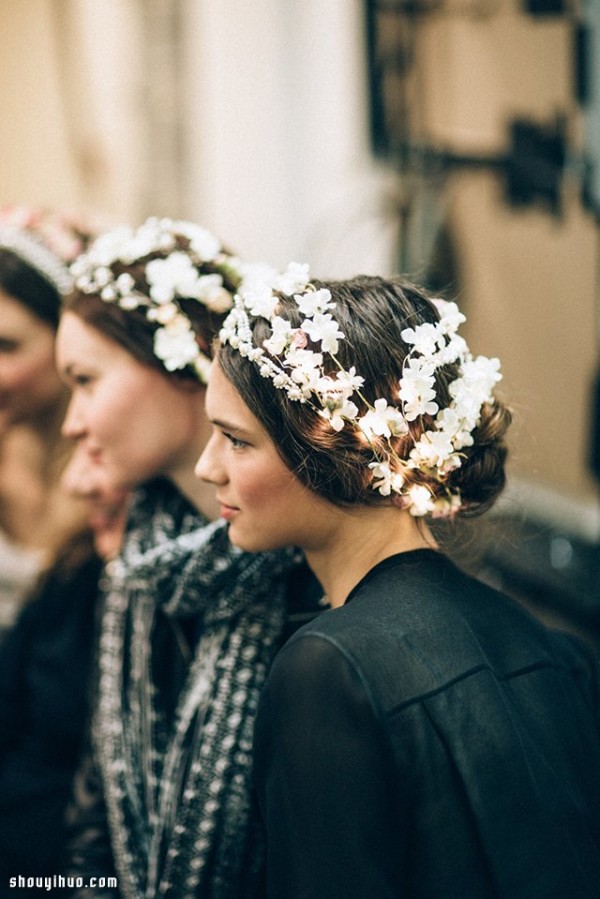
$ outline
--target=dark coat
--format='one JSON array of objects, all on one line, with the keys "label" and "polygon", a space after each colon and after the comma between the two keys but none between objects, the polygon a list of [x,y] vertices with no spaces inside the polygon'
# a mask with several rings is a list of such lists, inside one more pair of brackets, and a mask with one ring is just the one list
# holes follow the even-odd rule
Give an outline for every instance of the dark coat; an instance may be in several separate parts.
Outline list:
[{"label": "dark coat", "polygon": [[297,633],[277,656],[261,702],[256,730],[255,757],[257,788],[268,831],[269,899],[588,899],[600,898],[600,692],[598,664],[585,647],[566,635],[549,632],[512,601],[461,572],[444,556],[428,550],[395,555],[375,567],[354,590],[343,607],[325,613]]},{"label": "dark coat", "polygon": [[87,721],[97,587],[102,563],[93,552],[88,537],[82,537],[82,542],[69,547],[68,558],[61,559],[40,586],[38,594],[27,604],[14,626],[3,638],[0,648],[0,898],[10,895],[8,876],[60,873],[59,859],[63,849],[64,833],[63,819]]}]

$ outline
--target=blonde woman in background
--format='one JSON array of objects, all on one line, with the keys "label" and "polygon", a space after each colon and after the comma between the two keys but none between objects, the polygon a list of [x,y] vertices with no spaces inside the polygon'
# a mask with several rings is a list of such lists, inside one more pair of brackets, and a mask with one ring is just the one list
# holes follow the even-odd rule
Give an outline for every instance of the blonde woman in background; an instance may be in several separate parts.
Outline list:
[{"label": "blonde woman in background", "polygon": [[67,263],[87,245],[89,230],[68,217],[20,207],[0,211],[0,608],[4,630],[0,643],[0,892],[3,896],[11,875],[36,876],[55,869],[63,849],[65,810],[80,753],[88,709],[89,689],[101,556],[115,546],[107,544],[107,518],[122,497],[110,497],[110,505],[104,504],[103,486],[92,481],[97,472],[82,467],[82,458],[73,458],[68,475],[80,487],[86,481],[86,502],[72,497],[60,482],[72,446],[60,434],[68,397],[54,364],[54,345],[62,298],[72,285]]}]

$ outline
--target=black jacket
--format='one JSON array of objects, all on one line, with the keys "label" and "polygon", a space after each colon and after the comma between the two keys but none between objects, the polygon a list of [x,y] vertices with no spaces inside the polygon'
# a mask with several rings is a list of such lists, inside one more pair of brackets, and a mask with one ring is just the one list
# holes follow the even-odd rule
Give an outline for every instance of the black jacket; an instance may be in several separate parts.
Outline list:
[{"label": "black jacket", "polygon": [[25,607],[14,626],[3,638],[0,648],[0,899],[11,894],[8,884],[9,876],[59,874],[59,858],[63,849],[64,833],[63,820],[88,718],[89,680],[92,664],[97,592],[101,563],[91,548],[91,538],[86,534],[77,538],[40,585],[38,593]]},{"label": "black jacket", "polygon": [[582,645],[566,635],[549,632],[510,600],[459,571],[443,556],[431,551],[415,551],[385,559],[360,582],[343,607],[326,613],[298,632],[277,656],[263,696],[256,727],[255,762],[259,801],[268,826],[269,899],[593,899],[600,897],[600,696],[598,664]]}]

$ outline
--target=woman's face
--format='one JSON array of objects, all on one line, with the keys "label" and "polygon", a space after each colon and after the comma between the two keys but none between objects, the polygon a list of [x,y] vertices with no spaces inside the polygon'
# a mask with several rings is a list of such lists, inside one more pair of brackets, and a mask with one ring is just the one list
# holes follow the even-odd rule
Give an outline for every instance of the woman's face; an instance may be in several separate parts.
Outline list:
[{"label": "woman's face", "polygon": [[57,336],[57,361],[59,372],[72,393],[63,427],[64,435],[76,441],[92,463],[102,465],[111,488],[129,489],[155,476],[169,477],[175,481],[191,472],[195,461],[206,440],[207,423],[203,407],[204,392],[199,385],[180,382],[138,361],[125,349],[71,312],[63,314]]},{"label": "woman's face", "polygon": [[121,546],[127,515],[130,493],[125,490],[114,488],[107,479],[105,469],[99,464],[94,464],[81,445],[77,445],[63,473],[61,482],[66,491],[84,502],[87,507],[89,524],[93,537],[96,551],[101,558],[109,558],[117,554]]},{"label": "woman's face", "polygon": [[30,421],[55,411],[63,389],[54,363],[54,345],[55,335],[52,327],[27,309],[21,302],[0,290],[0,433],[9,425]]},{"label": "woman's face", "polygon": [[261,551],[288,545],[296,545],[308,550],[322,547],[336,516],[336,508],[317,496],[301,483],[281,459],[271,438],[247,406],[235,388],[215,362],[206,396],[207,415],[213,426],[213,433],[196,467],[196,475],[216,486],[221,516],[230,522],[229,534],[231,542],[247,551]]}]

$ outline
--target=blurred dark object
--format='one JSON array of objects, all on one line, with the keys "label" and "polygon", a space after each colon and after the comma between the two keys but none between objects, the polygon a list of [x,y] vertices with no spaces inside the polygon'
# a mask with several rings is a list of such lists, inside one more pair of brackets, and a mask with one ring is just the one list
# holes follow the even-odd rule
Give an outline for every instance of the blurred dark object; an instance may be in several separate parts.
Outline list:
[{"label": "blurred dark object", "polygon": [[475,520],[447,536],[441,527],[440,536],[457,562],[485,581],[511,595],[549,625],[574,632],[593,646],[600,657],[600,545],[574,536],[559,528],[521,517],[496,514],[483,522]]},{"label": "blurred dark object", "polygon": [[[517,208],[538,204],[554,215],[560,215],[563,177],[568,153],[567,118],[562,112],[549,122],[539,122],[521,115],[507,121],[504,151],[497,154],[480,154],[461,152],[434,143],[420,130],[414,114],[414,89],[409,89],[409,82],[422,76],[417,65],[416,18],[434,11],[432,6],[417,4],[384,3],[380,0],[366,0],[366,17],[367,69],[369,82],[371,147],[374,155],[386,161],[401,174],[419,176],[421,187],[428,182],[439,190],[445,179],[458,171],[481,169],[493,170],[504,179],[506,201]],[[582,93],[588,89],[586,70],[588,63],[582,54],[576,56],[580,68],[579,75],[573,77]],[[411,225],[411,209],[403,208],[400,218],[405,229]]]},{"label": "blurred dark object", "polygon": [[566,158],[566,127],[563,119],[559,118],[552,126],[543,126],[526,119],[515,119],[510,126],[510,150],[506,162],[506,180],[508,201],[513,205],[526,207],[538,200],[546,204],[551,212],[557,215],[560,211],[560,189]]},{"label": "blurred dark object", "polygon": [[573,37],[574,41],[573,60],[573,71],[575,94],[575,98],[580,105],[586,105],[589,101],[591,97],[590,84],[590,31],[588,26],[578,22],[574,29]]},{"label": "blurred dark object", "polygon": [[576,97],[582,108],[584,129],[583,142],[582,175],[582,197],[585,207],[600,219],[600,2],[588,2],[580,5],[579,15],[574,36],[575,40],[574,56],[575,62],[575,85]]},{"label": "blurred dark object", "polygon": [[488,546],[484,554],[484,562],[496,572],[505,584],[540,604],[563,614],[583,626],[591,626],[600,632],[600,547],[543,525],[527,522],[515,522],[508,520],[508,531],[514,534],[513,539],[495,542]]},{"label": "blurred dark object", "polygon": [[590,439],[589,464],[590,470],[598,481],[600,481],[600,369],[596,375],[594,383],[592,387],[592,395],[590,415],[591,428]]},{"label": "blurred dark object", "polygon": [[524,10],[533,15],[548,15],[565,13],[567,10],[565,0],[524,0]]},{"label": "blurred dark object", "polygon": [[[53,568],[41,578],[35,594],[23,608],[14,626],[5,633],[0,644],[0,899],[9,895],[3,891],[12,875],[36,877],[56,872],[66,837],[63,820],[87,724],[99,579],[103,566],[94,549],[91,534],[83,532],[74,536],[59,554]],[[33,886],[31,890],[19,889],[13,892],[22,899],[33,899],[42,893]]]}]

